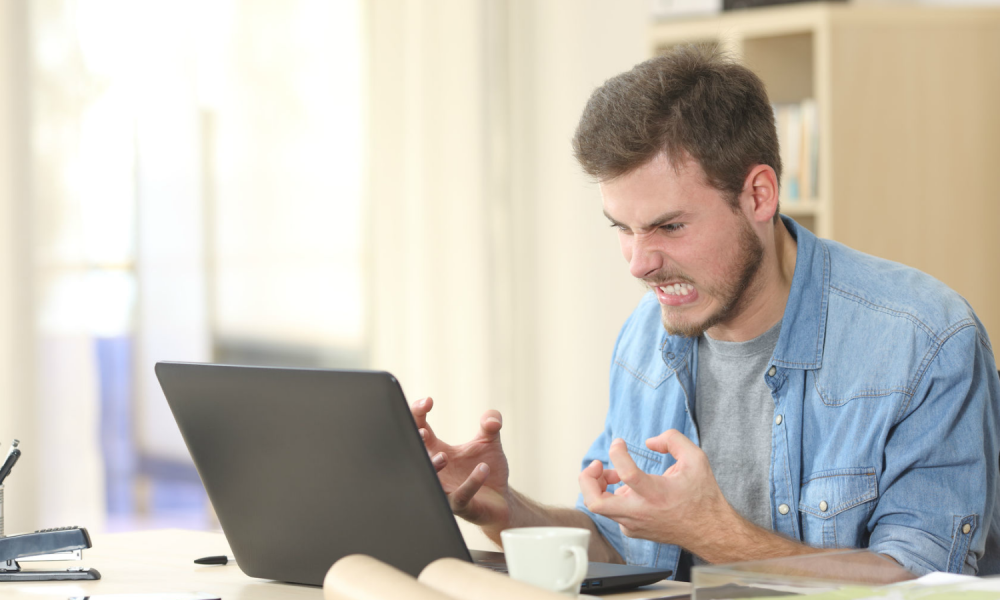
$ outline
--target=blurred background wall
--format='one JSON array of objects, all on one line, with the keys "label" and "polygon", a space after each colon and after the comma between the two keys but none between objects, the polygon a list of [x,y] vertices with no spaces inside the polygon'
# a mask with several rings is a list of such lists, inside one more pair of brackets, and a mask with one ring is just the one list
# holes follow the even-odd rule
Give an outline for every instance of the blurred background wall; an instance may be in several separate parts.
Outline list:
[{"label": "blurred background wall", "polygon": [[[458,443],[472,435],[485,408],[501,409],[514,486],[545,503],[569,505],[575,500],[579,459],[603,424],[611,348],[619,328],[641,295],[602,216],[597,187],[583,176],[571,155],[570,142],[580,111],[594,87],[650,55],[651,4],[645,0],[369,0],[203,1],[6,0],[0,11],[0,443],[20,438],[24,455],[7,484],[7,530],[19,531],[74,523],[105,531],[170,526],[211,528],[217,525],[152,373],[153,362],[163,359],[391,370],[411,400],[431,394],[437,402],[431,419],[441,438]],[[487,543],[466,527],[466,535],[481,548]]]},{"label": "blurred background wall", "polygon": [[648,22],[648,5],[639,1],[615,3],[565,1],[525,2],[373,3],[370,15],[371,49],[370,189],[372,364],[396,372],[411,398],[431,395],[437,400],[432,423],[445,440],[463,440],[475,433],[480,412],[493,406],[505,414],[503,440],[511,462],[513,484],[545,503],[573,503],[580,458],[603,423],[610,352],[619,327],[643,292],[629,275],[601,211],[598,190],[582,176],[568,147],[581,109],[594,86],[643,59],[649,47],[641,33]]}]

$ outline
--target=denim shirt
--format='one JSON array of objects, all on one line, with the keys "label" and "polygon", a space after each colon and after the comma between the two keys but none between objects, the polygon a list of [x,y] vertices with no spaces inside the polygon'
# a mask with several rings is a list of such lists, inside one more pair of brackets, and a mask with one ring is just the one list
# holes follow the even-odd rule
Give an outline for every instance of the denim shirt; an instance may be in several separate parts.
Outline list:
[{"label": "denim shirt", "polygon": [[[997,501],[1000,412],[1000,383],[987,333],[966,300],[940,282],[912,268],[857,252],[835,242],[820,239],[786,217],[781,217],[797,244],[797,260],[780,336],[764,378],[774,400],[769,478],[772,528],[781,535],[821,548],[866,548],[888,555],[916,574],[934,571],[974,574],[1000,574],[1000,506]],[[673,457],[646,449],[644,440],[675,428],[698,445],[698,432],[689,412],[696,394],[697,340],[666,334],[657,298],[647,293],[622,328],[614,349],[610,378],[610,405],[604,429],[585,456],[583,466],[597,458],[610,468],[609,447],[613,438],[624,438],[632,458],[644,472],[660,475],[675,462]],[[586,510],[581,495],[576,504],[629,564],[677,570],[679,547],[624,536],[615,522]]]}]

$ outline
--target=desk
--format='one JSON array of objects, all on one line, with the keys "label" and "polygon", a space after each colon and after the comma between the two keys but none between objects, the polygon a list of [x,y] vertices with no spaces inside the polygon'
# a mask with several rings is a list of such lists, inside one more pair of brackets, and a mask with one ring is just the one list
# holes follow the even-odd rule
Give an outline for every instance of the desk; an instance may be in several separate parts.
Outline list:
[{"label": "desk", "polygon": [[[230,553],[224,534],[176,530],[92,535],[93,548],[83,552],[84,560],[79,562],[39,563],[21,563],[24,568],[64,568],[78,564],[99,570],[102,580],[85,582],[0,582],[0,596],[5,600],[64,600],[71,596],[94,594],[202,591],[217,594],[224,600],[268,600],[285,599],[322,600],[322,588],[274,582],[247,577],[236,565],[216,566],[201,566],[193,564],[194,558]],[[615,600],[628,600],[686,593],[690,587],[686,583],[662,582],[636,591],[603,596]]]}]

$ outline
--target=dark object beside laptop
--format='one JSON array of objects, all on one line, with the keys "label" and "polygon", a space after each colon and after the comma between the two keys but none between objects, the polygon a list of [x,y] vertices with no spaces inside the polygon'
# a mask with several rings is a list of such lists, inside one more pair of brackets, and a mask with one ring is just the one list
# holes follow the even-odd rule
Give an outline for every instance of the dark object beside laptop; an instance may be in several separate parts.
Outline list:
[{"label": "dark object beside laptop", "polygon": [[[172,363],[157,363],[156,374],[240,568],[249,576],[320,586],[328,569],[338,558],[357,553],[370,555],[415,576],[429,563],[445,556],[472,561],[426,452],[398,382],[386,372],[289,369]],[[669,576],[671,571],[593,562],[583,587],[589,593],[618,591],[655,582]],[[498,568],[502,553],[481,553],[484,566]]]},{"label": "dark object beside laptop", "polygon": [[[811,0],[723,0],[723,10],[726,11],[775,5],[780,5],[800,3],[811,2]],[[847,0],[835,0],[839,3],[843,3]]]}]

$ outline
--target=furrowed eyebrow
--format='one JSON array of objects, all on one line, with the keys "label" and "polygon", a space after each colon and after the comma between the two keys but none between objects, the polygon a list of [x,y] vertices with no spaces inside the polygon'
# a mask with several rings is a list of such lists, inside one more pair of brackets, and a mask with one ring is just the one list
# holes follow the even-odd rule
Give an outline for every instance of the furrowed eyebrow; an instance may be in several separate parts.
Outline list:
[{"label": "furrowed eyebrow", "polygon": [[[684,212],[680,210],[676,210],[665,213],[659,216],[641,229],[646,230],[652,230],[657,228],[676,219],[684,214]],[[605,209],[604,213],[605,217],[614,225],[624,227],[628,227],[614,219]]]},{"label": "furrowed eyebrow", "polygon": [[606,211],[603,211],[604,216],[610,221],[612,225],[622,227],[624,227],[624,225],[615,219],[605,210]]}]

